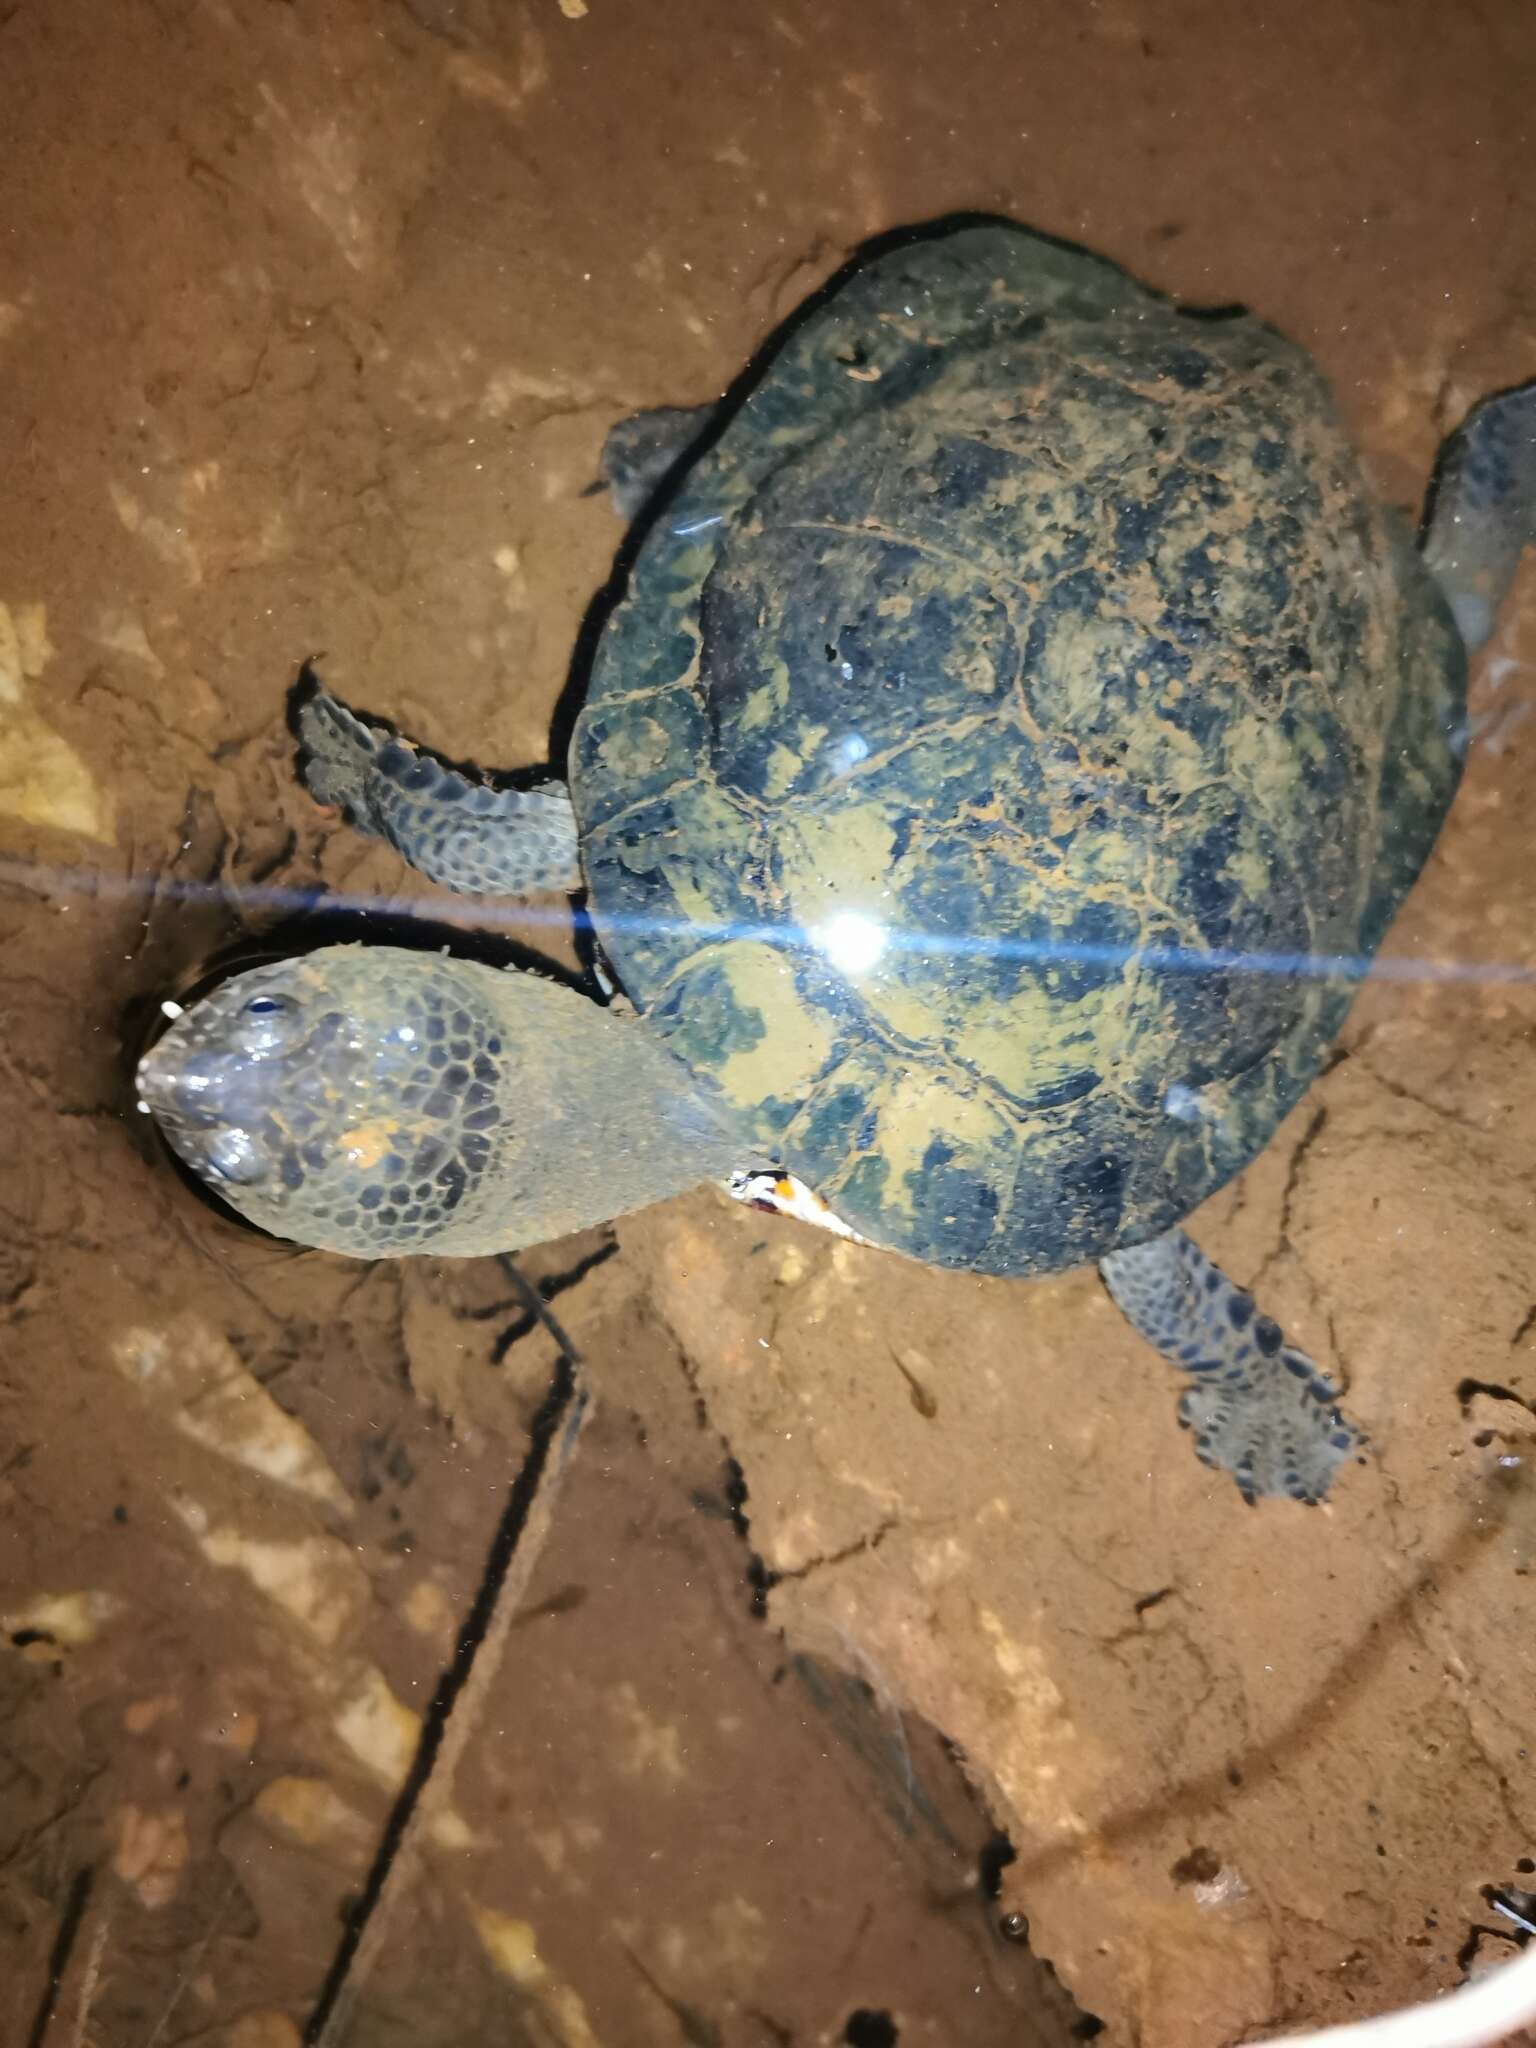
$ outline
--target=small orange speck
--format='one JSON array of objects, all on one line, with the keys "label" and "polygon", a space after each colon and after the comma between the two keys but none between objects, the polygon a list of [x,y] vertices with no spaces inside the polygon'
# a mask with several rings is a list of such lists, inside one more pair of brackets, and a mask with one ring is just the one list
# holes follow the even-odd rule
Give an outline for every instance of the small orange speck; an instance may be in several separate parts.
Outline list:
[{"label": "small orange speck", "polygon": [[391,1120],[380,1120],[372,1123],[356,1127],[342,1134],[339,1144],[352,1163],[366,1170],[378,1164],[388,1150],[391,1137],[398,1126]]}]

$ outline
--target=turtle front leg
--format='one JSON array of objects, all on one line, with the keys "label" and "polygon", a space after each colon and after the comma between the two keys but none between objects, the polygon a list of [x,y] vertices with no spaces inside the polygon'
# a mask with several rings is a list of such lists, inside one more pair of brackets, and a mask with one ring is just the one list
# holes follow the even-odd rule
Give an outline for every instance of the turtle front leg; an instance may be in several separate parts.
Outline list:
[{"label": "turtle front leg", "polygon": [[1366,1440],[1340,1411],[1337,1390],[1305,1353],[1286,1344],[1279,1326],[1259,1312],[1252,1297],[1227,1278],[1183,1231],[1175,1230],[1145,1244],[1107,1254],[1098,1264],[1109,1293],[1139,1333],[1194,1382],[1179,1400],[1179,1423],[1193,1432],[1196,1452],[1204,1464],[1230,1472],[1250,1506],[1261,1496],[1278,1496],[1314,1505],[1324,1498],[1337,1467]]},{"label": "turtle front leg", "polygon": [[627,522],[635,518],[675,466],[696,443],[718,409],[712,404],[689,408],[662,407],[640,412],[616,423],[607,436],[600,461],[600,484],[593,489],[606,486],[615,511]]},{"label": "turtle front leg", "polygon": [[451,890],[468,894],[519,895],[542,889],[576,890],[581,886],[576,819],[565,784],[550,782],[523,789],[503,787],[461,771],[405,739],[364,721],[328,692],[306,668],[298,710],[301,779],[318,803],[339,806],[356,829],[388,840],[412,867]]},{"label": "turtle front leg", "polygon": [[1423,558],[1443,590],[1469,651],[1475,651],[1490,636],[1524,548],[1536,544],[1536,385],[1535,381],[1481,401],[1442,447],[1422,531]]}]

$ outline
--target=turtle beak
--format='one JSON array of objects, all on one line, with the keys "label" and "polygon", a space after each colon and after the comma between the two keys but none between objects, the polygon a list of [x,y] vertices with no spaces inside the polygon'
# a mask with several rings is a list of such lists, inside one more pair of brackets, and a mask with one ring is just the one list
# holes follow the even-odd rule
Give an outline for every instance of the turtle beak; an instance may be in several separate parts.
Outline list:
[{"label": "turtle beak", "polygon": [[143,1057],[136,1072],[140,1111],[153,1116],[174,1152],[203,1179],[222,1189],[261,1182],[268,1177],[269,1152],[257,1133],[232,1118],[220,1085],[241,1069],[238,1056],[206,1050],[190,1054],[167,1039]]},{"label": "turtle beak", "polygon": [[220,1121],[212,1106],[220,1080],[226,1073],[238,1070],[239,1057],[212,1051],[191,1052],[169,1035],[142,1057],[136,1075],[140,1104],[168,1127],[211,1127]]},{"label": "turtle beak", "polygon": [[155,1047],[143,1055],[136,1070],[136,1086],[140,1111],[162,1116],[175,1113],[175,1085],[173,1063],[167,1059],[163,1047]]}]

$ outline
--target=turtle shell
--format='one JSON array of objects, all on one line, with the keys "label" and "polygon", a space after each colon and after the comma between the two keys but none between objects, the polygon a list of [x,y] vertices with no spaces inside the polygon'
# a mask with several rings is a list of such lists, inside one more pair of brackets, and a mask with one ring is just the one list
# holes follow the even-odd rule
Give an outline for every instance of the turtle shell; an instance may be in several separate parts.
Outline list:
[{"label": "turtle shell", "polygon": [[890,245],[855,263],[773,343],[677,492],[654,516],[599,642],[572,753],[572,781],[596,926],[628,994],[672,1050],[738,1113],[765,1159],[789,1167],[864,1236],[939,1265],[1017,1273],[1064,1268],[1169,1228],[1254,1155],[1317,1072],[1369,957],[1427,855],[1458,780],[1452,734],[1464,711],[1464,659],[1447,611],[1398,522],[1374,504],[1310,360],[1253,318],[1181,313],[1104,262],[999,221]]}]

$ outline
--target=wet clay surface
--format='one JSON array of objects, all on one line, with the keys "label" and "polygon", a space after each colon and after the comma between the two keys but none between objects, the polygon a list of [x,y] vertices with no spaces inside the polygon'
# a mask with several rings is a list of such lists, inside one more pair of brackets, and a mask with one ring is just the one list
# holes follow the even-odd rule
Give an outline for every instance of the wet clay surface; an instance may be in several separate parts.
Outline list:
[{"label": "wet clay surface", "polygon": [[[295,791],[283,705],[300,658],[322,652],[337,689],[459,757],[537,761],[619,529],[591,483],[604,430],[630,407],[710,398],[768,328],[868,233],[957,206],[1001,207],[1199,300],[1245,300],[1315,352],[1383,492],[1413,506],[1439,436],[1477,392],[1536,373],[1535,233],[1522,195],[1536,25],[1515,8],[1346,5],[1266,21],[1201,1],[1076,9],[548,6],[66,5],[0,18],[8,171],[0,276],[6,506],[0,561],[0,942],[4,948],[0,1229],[0,2033],[6,2039],[290,2048],[310,2020],[478,1588],[556,1358],[517,1300],[495,1265],[368,1269],[262,1242],[196,1201],[132,1114],[127,1066],[157,1000],[324,887],[400,910],[412,892],[387,850],[348,838]],[[1508,981],[1381,978],[1355,1008],[1339,1059],[1256,1164],[1196,1219],[1201,1240],[1340,1380],[1373,1445],[1324,1510],[1243,1507],[1173,1428],[1173,1387],[1086,1273],[1026,1285],[927,1272],[698,1195],[525,1262],[548,1277],[596,1398],[452,1777],[395,1877],[390,1938],[333,2028],[332,2043],[494,2039],[573,2044],[1061,2041],[1072,2016],[1029,1954],[996,1932],[1010,1912],[1111,2040],[1203,2048],[1285,2021],[1362,2012],[1451,1983],[1536,1836],[1529,1730],[1536,1302],[1532,1223],[1536,1000]],[[1432,865],[1388,943],[1395,960],[1533,963],[1536,603],[1530,573],[1476,675],[1469,775]],[[988,1827],[940,1746],[897,1703],[946,1736],[1016,1852],[993,1902],[976,1876]],[[567,959],[563,901],[515,933]]]}]

